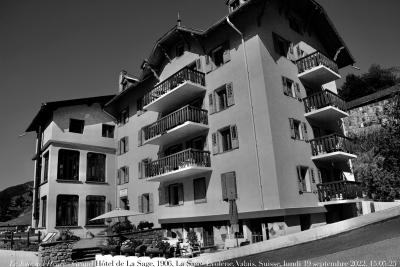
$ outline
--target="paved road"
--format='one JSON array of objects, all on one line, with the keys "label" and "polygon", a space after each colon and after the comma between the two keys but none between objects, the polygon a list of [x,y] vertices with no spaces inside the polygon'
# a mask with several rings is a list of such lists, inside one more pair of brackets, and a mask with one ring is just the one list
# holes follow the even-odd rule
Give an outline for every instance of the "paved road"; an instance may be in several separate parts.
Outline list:
[{"label": "paved road", "polygon": [[400,266],[400,216],[393,219],[368,226],[335,236],[291,247],[239,258],[227,261],[225,266],[324,266],[347,266],[351,267],[362,266]]}]

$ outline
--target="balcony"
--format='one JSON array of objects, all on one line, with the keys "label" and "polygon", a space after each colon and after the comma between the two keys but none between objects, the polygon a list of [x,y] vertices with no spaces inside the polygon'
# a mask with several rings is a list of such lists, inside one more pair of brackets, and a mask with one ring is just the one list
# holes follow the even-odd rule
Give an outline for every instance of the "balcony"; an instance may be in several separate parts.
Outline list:
[{"label": "balcony", "polygon": [[148,181],[152,181],[163,182],[170,181],[204,173],[211,171],[210,156],[210,152],[193,149],[187,149],[168,156],[146,164],[145,166],[145,176]]},{"label": "balcony", "polygon": [[315,161],[324,162],[347,162],[349,159],[353,159],[357,157],[356,155],[352,154],[354,150],[354,144],[351,139],[341,135],[337,134],[329,135],[314,139],[309,141],[311,145],[312,155],[311,159]]},{"label": "balcony", "polygon": [[152,124],[148,125],[143,128],[144,144],[153,144],[160,145],[174,142],[186,137],[192,136],[200,132],[208,130],[208,111],[188,105],[171,113]]},{"label": "balcony", "polygon": [[296,62],[298,69],[298,76],[302,81],[311,86],[320,86],[327,83],[341,78],[338,71],[338,67],[336,63],[320,52],[317,51],[297,60]]},{"label": "balcony", "polygon": [[205,74],[195,70],[185,67],[164,81],[155,86],[151,91],[144,95],[143,100],[143,107],[145,110],[149,110],[157,112],[161,112],[172,107],[176,107],[190,100],[195,96],[206,90],[205,85]]},{"label": "balcony", "polygon": [[361,198],[363,195],[361,186],[359,182],[351,181],[347,181],[341,180],[343,181],[339,181],[317,184],[319,201],[322,202],[328,201],[343,200],[348,200],[352,199]]},{"label": "balcony", "polygon": [[340,119],[348,116],[346,104],[347,103],[334,93],[328,90],[324,90],[317,93],[311,95],[303,99],[304,104],[306,113],[304,115],[306,118],[316,122],[319,124],[323,124],[328,122],[335,123]]}]

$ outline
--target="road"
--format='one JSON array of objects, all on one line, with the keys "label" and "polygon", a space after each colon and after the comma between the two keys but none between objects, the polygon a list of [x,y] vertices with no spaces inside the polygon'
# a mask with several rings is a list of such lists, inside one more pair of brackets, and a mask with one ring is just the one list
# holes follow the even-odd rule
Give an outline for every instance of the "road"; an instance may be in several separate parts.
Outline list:
[{"label": "road", "polygon": [[400,266],[400,216],[396,218],[378,223],[335,236],[295,246],[234,259],[224,262],[224,266],[347,266],[351,267],[362,266]]}]

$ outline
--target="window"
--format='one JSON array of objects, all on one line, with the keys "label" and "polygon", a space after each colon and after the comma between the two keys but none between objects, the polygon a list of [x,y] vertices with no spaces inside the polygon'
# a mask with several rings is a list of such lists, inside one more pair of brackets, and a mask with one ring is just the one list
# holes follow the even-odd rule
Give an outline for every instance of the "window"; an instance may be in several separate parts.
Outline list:
[{"label": "window", "polygon": [[56,205],[57,207],[56,212],[57,210],[56,217],[56,226],[78,226],[78,211],[79,197],[76,195],[58,195],[57,197],[57,201]]},{"label": "window", "polygon": [[41,223],[42,227],[46,227],[46,223],[47,211],[47,196],[45,196],[41,198],[42,204],[42,221]]},{"label": "window", "polygon": [[177,43],[176,50],[176,57],[179,57],[183,55],[184,53],[184,45],[183,43],[179,43],[178,45]]},{"label": "window", "polygon": [[274,47],[275,50],[280,56],[287,57],[290,49],[291,47],[291,43],[292,42],[288,41],[277,34],[275,33],[273,33],[273,37]]},{"label": "window", "polygon": [[206,62],[206,71],[207,73],[217,68],[230,61],[230,52],[229,43],[227,42],[223,44],[212,50],[206,57],[205,64]]},{"label": "window", "polygon": [[222,151],[232,150],[232,146],[231,133],[230,128],[226,128],[228,129],[222,130],[220,132],[221,141],[221,145]]},{"label": "window", "polygon": [[79,178],[79,151],[60,149],[58,155],[58,162],[57,179],[62,180],[78,180]]},{"label": "window", "polygon": [[183,204],[184,197],[183,196],[183,184],[181,183],[179,184],[175,184],[169,185],[167,192],[168,192],[169,200],[169,205],[174,206]]},{"label": "window", "polygon": [[151,193],[145,193],[147,194],[143,194],[138,197],[138,208],[139,212],[145,213],[149,213],[153,212],[153,194]]},{"label": "window", "polygon": [[300,21],[296,18],[292,16],[290,17],[289,18],[289,25],[291,29],[300,34],[302,34],[301,26]]},{"label": "window", "polygon": [[104,225],[104,219],[97,220],[91,221],[91,219],[105,213],[105,200],[106,200],[105,196],[87,196],[86,199],[86,225]]},{"label": "window", "polygon": [[137,114],[138,116],[142,114],[143,114],[144,110],[143,109],[143,98],[139,98],[138,100],[137,98]]},{"label": "window", "polygon": [[147,166],[151,161],[151,159],[149,158],[145,158],[147,159],[143,159],[140,163],[139,161],[138,168],[138,175],[139,179],[144,179],[142,178],[148,177],[148,173],[147,173],[149,168]]},{"label": "window", "polygon": [[84,120],[72,119],[70,119],[69,130],[69,132],[82,134],[83,133],[84,125]]},{"label": "window", "polygon": [[304,192],[311,192],[311,183],[313,179],[314,181],[314,174],[313,169],[305,166],[297,166],[298,185],[299,191],[300,194]]},{"label": "window", "polygon": [[203,178],[194,179],[193,182],[194,198],[194,202],[197,203],[201,203],[206,202],[206,180],[203,176]]},{"label": "window", "polygon": [[103,124],[102,127],[102,137],[113,138],[114,138],[114,131],[115,127],[112,125]]},{"label": "window", "polygon": [[124,210],[130,210],[129,204],[129,200],[128,200],[127,196],[123,196],[125,197],[120,197],[120,208]]},{"label": "window", "polygon": [[106,159],[106,155],[97,153],[93,153],[89,152],[88,154],[87,152],[87,181],[101,182],[105,182],[105,171]]},{"label": "window", "polygon": [[213,154],[217,154],[218,153],[227,151],[238,148],[239,146],[238,134],[236,125],[233,125],[226,127],[212,134],[212,146]]},{"label": "window", "polygon": [[285,95],[301,100],[300,87],[298,83],[296,83],[290,79],[283,76],[282,75],[283,92]]},{"label": "window", "polygon": [[221,174],[221,179],[222,195],[222,199],[225,201],[236,199],[238,198],[236,182],[236,176],[235,172],[227,172],[229,173],[225,173]]},{"label": "window", "polygon": [[117,151],[119,155],[123,154],[127,152],[128,152],[129,148],[129,141],[127,136],[121,138],[118,144],[118,151]]},{"label": "window", "polygon": [[224,110],[229,107],[233,105],[234,105],[234,98],[233,87],[232,83],[228,83],[218,88],[212,93],[209,94],[209,106],[210,114]]},{"label": "window", "polygon": [[291,134],[291,138],[297,140],[308,140],[307,128],[306,123],[303,123],[295,119],[290,118],[289,120],[290,124]]},{"label": "window", "polygon": [[119,185],[124,184],[129,182],[129,167],[125,166],[122,166],[117,172],[117,185]]},{"label": "window", "polygon": [[43,183],[47,182],[48,180],[48,175],[49,159],[49,152],[48,152],[44,154],[43,159],[44,157],[44,161],[43,178]]},{"label": "window", "polygon": [[124,109],[123,109],[120,114],[119,119],[119,124],[122,125],[126,124],[129,120],[129,109],[128,107]]}]

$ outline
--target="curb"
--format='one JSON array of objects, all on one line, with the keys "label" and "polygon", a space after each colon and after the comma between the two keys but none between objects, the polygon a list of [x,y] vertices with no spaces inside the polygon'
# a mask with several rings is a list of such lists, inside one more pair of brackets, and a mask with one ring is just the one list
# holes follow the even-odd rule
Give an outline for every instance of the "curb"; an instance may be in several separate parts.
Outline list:
[{"label": "curb", "polygon": [[269,240],[258,243],[252,244],[238,248],[234,248],[229,250],[201,256],[194,259],[191,261],[201,264],[208,264],[251,255],[296,245],[309,242],[336,235],[356,229],[372,224],[390,219],[395,217],[400,216],[400,206],[376,212],[334,223],[318,227],[304,231],[279,237],[272,240]]}]

